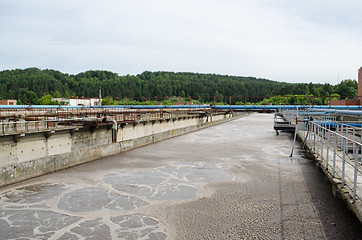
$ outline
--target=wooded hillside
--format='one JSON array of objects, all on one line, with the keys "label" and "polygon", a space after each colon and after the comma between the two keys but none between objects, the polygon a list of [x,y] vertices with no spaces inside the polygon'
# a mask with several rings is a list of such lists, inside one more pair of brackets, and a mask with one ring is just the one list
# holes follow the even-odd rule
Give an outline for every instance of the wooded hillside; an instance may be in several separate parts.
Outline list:
[{"label": "wooded hillside", "polygon": [[53,70],[42,70],[35,68],[29,68],[27,69],[5,70],[0,72],[0,99],[15,99],[19,101],[19,104],[39,104],[42,97],[49,94],[53,97],[63,97],[68,98],[72,96],[85,97],[97,97],[100,88],[102,91],[102,97],[106,96],[119,99],[128,98],[137,98],[170,97],[174,96],[181,97],[190,97],[196,99],[200,96],[202,97],[215,96],[219,97],[226,96],[251,96],[300,95],[329,96],[333,94],[338,94],[341,96],[357,96],[357,82],[354,80],[345,80],[334,86],[329,84],[297,83],[299,84],[274,81],[252,77],[247,77],[181,72],[151,72],[147,71],[137,75],[132,75],[120,76],[116,73],[105,71],[89,71],[73,75],[68,74]]}]

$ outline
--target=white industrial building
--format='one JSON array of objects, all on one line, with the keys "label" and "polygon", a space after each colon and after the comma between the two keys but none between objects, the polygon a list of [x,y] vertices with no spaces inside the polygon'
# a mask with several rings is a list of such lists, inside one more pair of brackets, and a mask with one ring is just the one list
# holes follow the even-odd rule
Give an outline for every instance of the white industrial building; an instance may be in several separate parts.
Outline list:
[{"label": "white industrial building", "polygon": [[98,98],[52,98],[52,101],[56,101],[60,103],[64,103],[65,105],[74,106],[101,106],[102,104],[102,100]]}]

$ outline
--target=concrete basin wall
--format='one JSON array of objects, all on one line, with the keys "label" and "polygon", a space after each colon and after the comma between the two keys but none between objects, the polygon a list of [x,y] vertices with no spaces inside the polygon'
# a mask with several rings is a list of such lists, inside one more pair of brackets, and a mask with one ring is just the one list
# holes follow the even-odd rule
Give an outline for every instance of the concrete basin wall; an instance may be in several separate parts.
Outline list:
[{"label": "concrete basin wall", "polygon": [[[25,136],[8,136],[0,138],[0,187],[56,171],[121,152],[183,134],[230,120],[241,115],[221,114],[211,117],[197,117],[193,116],[176,119],[137,122],[137,123],[122,124],[115,133],[109,128],[105,127],[101,127],[94,129],[87,127],[78,129],[39,133],[26,134]],[[117,134],[116,142],[114,142],[114,134]]]}]

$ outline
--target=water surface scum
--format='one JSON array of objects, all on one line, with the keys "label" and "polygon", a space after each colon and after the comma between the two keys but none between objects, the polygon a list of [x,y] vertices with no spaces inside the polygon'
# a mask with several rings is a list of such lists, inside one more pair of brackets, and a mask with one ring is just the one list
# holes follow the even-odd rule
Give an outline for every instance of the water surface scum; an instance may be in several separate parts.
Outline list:
[{"label": "water surface scum", "polygon": [[148,205],[157,200],[179,200],[190,199],[196,196],[197,189],[193,184],[231,180],[232,176],[224,165],[199,162],[198,163],[174,162],[165,167],[161,167],[148,170],[122,170],[104,175],[101,181],[104,188],[73,183],[45,183],[23,186],[0,194],[1,209],[0,214],[0,238],[5,239],[43,239],[47,238],[62,239],[120,239],[166,239],[167,235],[166,230],[158,220],[137,212],[138,208]]}]

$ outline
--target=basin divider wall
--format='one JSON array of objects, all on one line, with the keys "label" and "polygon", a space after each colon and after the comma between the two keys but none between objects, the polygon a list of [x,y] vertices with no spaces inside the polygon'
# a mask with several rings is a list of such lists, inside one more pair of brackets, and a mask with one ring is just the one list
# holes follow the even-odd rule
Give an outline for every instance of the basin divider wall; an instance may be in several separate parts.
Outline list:
[{"label": "basin divider wall", "polygon": [[245,116],[249,113],[227,114],[215,115],[212,119],[200,116],[192,116],[184,118],[162,120],[144,121],[126,124],[121,124],[117,131],[117,142],[113,142],[112,129],[105,127],[100,127],[95,129],[87,127],[80,128],[76,131],[70,130],[56,131],[50,134],[43,133],[27,134],[19,138],[8,136],[0,138],[0,187],[15,183],[57,171],[122,152],[181,135],[235,119],[241,117]]}]

